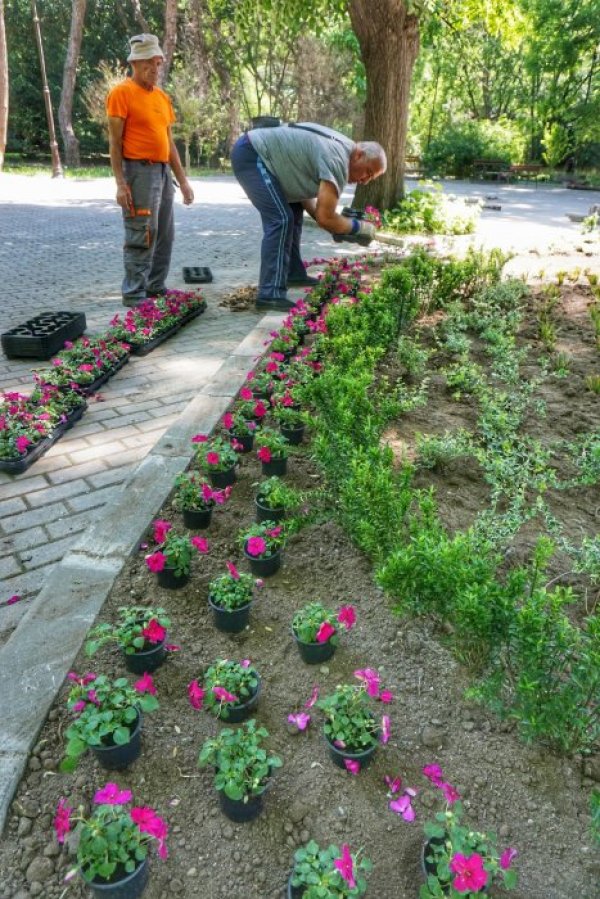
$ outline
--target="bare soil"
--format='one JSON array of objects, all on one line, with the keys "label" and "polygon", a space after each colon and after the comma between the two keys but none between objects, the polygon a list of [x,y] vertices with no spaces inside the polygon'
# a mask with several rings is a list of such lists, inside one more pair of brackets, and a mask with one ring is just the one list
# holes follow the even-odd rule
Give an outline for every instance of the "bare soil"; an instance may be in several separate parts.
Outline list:
[{"label": "bare soil", "polygon": [[[67,721],[64,686],[44,727],[14,801],[5,839],[0,846],[0,899],[79,897],[87,894],[81,881],[61,882],[73,860],[74,842],[58,848],[51,827],[57,800],[65,795],[71,805],[90,804],[94,791],[111,779],[132,790],[136,803],[154,806],[168,820],[170,856],[164,864],[153,858],[148,899],[174,895],[196,899],[280,899],[283,895],[295,848],[312,837],[323,844],[348,842],[354,851],[361,848],[375,863],[368,890],[369,899],[415,899],[422,879],[419,864],[423,822],[439,809],[439,798],[421,775],[422,765],[437,761],[464,797],[468,816],[477,829],[498,831],[500,846],[517,846],[520,886],[512,895],[520,899],[593,899],[599,895],[600,864],[589,834],[589,793],[600,764],[555,756],[541,746],[524,746],[510,725],[462,699],[469,680],[429,623],[400,621],[373,582],[371,567],[333,521],[312,524],[290,539],[280,573],[267,580],[252,610],[250,629],[234,637],[215,631],[206,602],[208,582],[231,560],[244,567],[236,538],[239,529],[253,521],[253,486],[261,476],[254,454],[243,457],[230,503],[215,514],[209,531],[210,555],[195,559],[192,580],[182,591],[159,590],[141,551],[123,571],[104,609],[103,620],[111,620],[120,606],[133,603],[165,606],[173,621],[169,638],[181,647],[155,675],[161,708],[144,720],[142,757],[128,770],[116,775],[102,771],[94,759],[86,757],[72,776],[58,773]],[[221,814],[210,771],[196,768],[200,745],[223,726],[207,713],[190,709],[185,686],[217,657],[251,658],[264,681],[256,718],[270,731],[270,747],[285,760],[266,796],[264,814],[250,824],[233,824]],[[307,733],[299,734],[287,724],[287,714],[300,710],[316,682],[324,695],[365,666],[376,667],[396,698],[389,708],[393,733],[388,747],[380,747],[370,768],[355,777],[335,767],[329,758],[318,711]],[[597,369],[597,350],[591,344],[585,292],[565,290],[560,341],[573,358],[570,377],[545,385],[548,416],[532,425],[542,441],[598,427],[597,399],[584,386],[586,376]],[[358,621],[326,666],[307,667],[300,659],[289,630],[294,611],[314,598],[334,607],[350,602],[357,607]],[[464,528],[487,502],[487,487],[473,467],[457,465],[442,473],[424,476],[423,483],[435,483],[441,515],[451,528]],[[472,424],[473,409],[450,398],[441,380],[427,407],[399,422],[394,436],[410,450],[416,430],[439,434],[446,428]],[[596,488],[557,498],[556,512],[573,536],[596,533],[600,498]],[[390,774],[417,788],[417,822],[409,825],[388,810],[383,776]],[[288,483],[306,491],[320,485],[320,476],[305,445],[290,459]],[[105,648],[91,664],[81,653],[73,668],[119,675],[125,671],[118,653]],[[523,340],[533,342],[533,319],[524,326]],[[159,516],[179,522],[168,503]],[[527,553],[527,534],[514,552]]]}]

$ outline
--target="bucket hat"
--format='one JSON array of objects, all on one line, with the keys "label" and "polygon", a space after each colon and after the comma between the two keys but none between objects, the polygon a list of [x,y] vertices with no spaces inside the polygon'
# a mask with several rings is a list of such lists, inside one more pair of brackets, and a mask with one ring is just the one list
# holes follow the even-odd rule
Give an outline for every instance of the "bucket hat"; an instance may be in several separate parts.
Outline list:
[{"label": "bucket hat", "polygon": [[159,44],[158,38],[155,35],[144,33],[143,34],[132,36],[129,41],[130,45],[130,52],[127,58],[127,62],[143,60],[147,60],[158,56],[164,59],[164,54]]}]

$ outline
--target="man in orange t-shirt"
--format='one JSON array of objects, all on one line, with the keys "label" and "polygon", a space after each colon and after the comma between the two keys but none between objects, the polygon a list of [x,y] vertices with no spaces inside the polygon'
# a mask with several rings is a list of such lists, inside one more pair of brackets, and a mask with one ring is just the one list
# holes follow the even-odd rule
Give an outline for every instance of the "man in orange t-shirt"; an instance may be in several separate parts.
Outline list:
[{"label": "man in orange t-shirt", "polygon": [[179,184],[185,206],[193,202],[194,194],[186,176],[170,130],[175,118],[170,99],[157,85],[160,68],[164,55],[157,38],[149,33],[130,38],[131,51],[127,59],[132,67],[132,75],[110,91],[106,101],[109,129],[111,166],[117,183],[116,200],[122,208],[125,232],[124,253],[125,276],[122,287],[123,301],[126,306],[134,306],[148,297],[164,294],[171,256],[174,234],[173,200],[174,194],[171,168]]}]

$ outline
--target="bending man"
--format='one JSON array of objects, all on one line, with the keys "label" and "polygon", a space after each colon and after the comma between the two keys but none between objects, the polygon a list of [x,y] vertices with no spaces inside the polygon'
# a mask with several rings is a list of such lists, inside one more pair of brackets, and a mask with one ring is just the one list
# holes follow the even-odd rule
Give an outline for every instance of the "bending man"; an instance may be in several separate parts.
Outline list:
[{"label": "bending man", "polygon": [[106,103],[109,127],[111,165],[117,184],[117,202],[122,208],[125,233],[124,252],[125,275],[122,287],[123,305],[134,306],[148,297],[164,294],[166,278],[169,270],[174,234],[172,169],[182,192],[184,205],[192,204],[194,197],[172,137],[171,128],[175,118],[170,99],[157,85],[164,54],[155,35],[142,34],[130,38],[130,53],[127,60],[132,65],[132,75],[110,91]]},{"label": "bending man", "polygon": [[239,139],[232,150],[231,159],[234,173],[252,203],[262,216],[263,234],[257,306],[288,309],[294,302],[287,299],[287,287],[314,284],[316,280],[307,276],[300,253],[303,212],[307,211],[323,229],[333,234],[353,235],[364,244],[374,236],[375,230],[370,223],[337,215],[336,208],[341,194],[347,183],[365,184],[384,173],[387,165],[385,152],[379,144],[372,142],[356,143],[334,130],[312,123],[250,130]]}]

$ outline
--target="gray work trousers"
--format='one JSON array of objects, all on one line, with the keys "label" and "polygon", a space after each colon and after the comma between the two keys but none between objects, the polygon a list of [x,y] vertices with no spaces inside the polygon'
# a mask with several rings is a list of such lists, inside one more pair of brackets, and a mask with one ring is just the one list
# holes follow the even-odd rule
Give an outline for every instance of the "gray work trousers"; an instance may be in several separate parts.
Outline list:
[{"label": "gray work trousers", "polygon": [[123,210],[125,237],[123,254],[125,275],[122,286],[123,298],[129,300],[144,300],[147,296],[164,292],[166,279],[168,274],[174,237],[174,218],[173,209],[174,191],[171,170],[168,164],[123,160],[123,172],[133,198],[133,210]]}]

